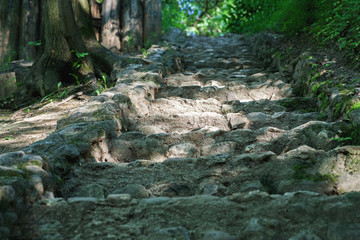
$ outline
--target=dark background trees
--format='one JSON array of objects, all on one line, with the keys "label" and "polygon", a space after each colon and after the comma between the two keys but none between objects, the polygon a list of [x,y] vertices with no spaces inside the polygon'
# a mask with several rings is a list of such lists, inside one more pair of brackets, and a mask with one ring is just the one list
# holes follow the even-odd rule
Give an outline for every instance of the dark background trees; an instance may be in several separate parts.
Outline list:
[{"label": "dark background trees", "polygon": [[[55,89],[58,81],[77,81],[73,76],[80,76],[86,79],[93,79],[103,73],[109,74],[115,62],[122,58],[103,49],[94,39],[107,49],[117,53],[128,51],[135,51],[148,46],[160,39],[161,32],[168,30],[172,27],[181,28],[191,35],[197,34],[220,35],[228,32],[241,33],[251,33],[267,30],[283,33],[288,36],[305,35],[314,40],[320,45],[332,44],[337,46],[356,66],[360,65],[359,51],[360,39],[359,30],[360,20],[357,16],[360,9],[360,2],[355,0],[330,1],[324,0],[315,1],[309,0],[183,0],[121,0],[82,0],[72,1],[72,6],[64,9],[58,9],[62,14],[59,19],[65,24],[62,31],[52,31],[47,8],[47,0],[9,0],[0,2],[0,71],[7,71],[12,60],[22,59],[29,60],[36,60],[42,64],[34,64],[31,74],[26,76],[30,92],[34,95],[43,95]],[[48,34],[67,34],[53,42],[45,39]],[[57,5],[64,7],[67,1],[57,1]],[[41,83],[39,76],[46,80]],[[65,15],[70,18],[63,21]],[[53,61],[56,55],[59,61]],[[113,57],[104,58],[105,54]],[[20,81],[24,74],[16,80]],[[160,25],[161,14],[163,21]],[[72,69],[75,63],[76,70]]]},{"label": "dark background trees", "polygon": [[5,63],[15,59],[35,60],[33,66],[25,73],[17,77],[17,82],[23,85],[23,94],[43,96],[56,89],[59,83],[75,81],[92,82],[96,83],[96,78],[104,74],[109,75],[114,67],[121,67],[127,59],[117,53],[121,51],[130,51],[139,50],[146,45],[150,45],[161,39],[161,0],[125,0],[121,1],[113,0],[98,1],[94,0],[78,0],[74,1],[66,0],[10,0],[1,2],[0,9],[2,13],[1,22],[0,57]]}]

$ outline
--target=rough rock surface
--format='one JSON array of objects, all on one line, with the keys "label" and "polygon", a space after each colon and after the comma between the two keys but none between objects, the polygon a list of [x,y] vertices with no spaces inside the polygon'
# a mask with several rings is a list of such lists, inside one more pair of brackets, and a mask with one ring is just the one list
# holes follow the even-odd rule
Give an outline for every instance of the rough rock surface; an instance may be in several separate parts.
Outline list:
[{"label": "rough rock surface", "polygon": [[[360,234],[359,207],[360,199],[360,147],[342,145],[333,139],[340,133],[342,123],[320,121],[318,112],[309,111],[315,103],[310,99],[293,97],[289,80],[278,72],[266,71],[251,51],[245,37],[239,34],[216,38],[197,37],[189,38],[173,38],[169,48],[152,47],[147,66],[132,64],[121,71],[111,73],[118,82],[115,87],[92,99],[58,122],[56,131],[45,139],[29,146],[18,152],[0,155],[1,189],[0,234],[9,238],[40,239],[216,239],[356,239]],[[26,215],[16,207],[27,208]]]}]

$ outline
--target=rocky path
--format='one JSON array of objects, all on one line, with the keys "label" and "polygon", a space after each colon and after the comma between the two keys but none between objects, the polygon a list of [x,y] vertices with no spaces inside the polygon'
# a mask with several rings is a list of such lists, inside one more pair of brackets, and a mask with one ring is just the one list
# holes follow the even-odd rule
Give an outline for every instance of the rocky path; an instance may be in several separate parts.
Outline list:
[{"label": "rocky path", "polygon": [[[27,181],[30,190],[21,190],[26,202],[32,204],[21,224],[10,230],[26,239],[193,239],[216,240],[245,239],[357,239],[360,235],[359,192],[360,148],[353,146],[342,146],[335,140],[341,130],[341,123],[320,121],[315,99],[294,97],[289,80],[277,72],[266,71],[250,50],[251,45],[245,37],[236,35],[216,38],[186,38],[176,34],[174,46],[166,49],[153,47],[148,58],[149,66],[132,65],[112,75],[118,80],[116,86],[77,109],[68,117],[58,122],[57,131],[45,139],[15,153],[0,155],[1,171]],[[19,192],[16,186],[9,181],[7,188]],[[3,213],[4,220],[12,212]],[[8,200],[11,207],[17,204]]]}]

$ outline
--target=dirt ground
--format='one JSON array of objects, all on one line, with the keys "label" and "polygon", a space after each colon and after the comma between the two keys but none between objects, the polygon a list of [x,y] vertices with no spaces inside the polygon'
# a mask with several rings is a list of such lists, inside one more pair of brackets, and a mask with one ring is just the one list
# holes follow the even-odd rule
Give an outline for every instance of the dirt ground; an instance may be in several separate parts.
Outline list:
[{"label": "dirt ground", "polygon": [[44,139],[53,132],[56,128],[57,121],[62,118],[67,116],[71,110],[83,104],[89,100],[90,96],[79,93],[77,93],[60,100],[54,99],[52,102],[48,101],[41,103],[39,102],[16,111],[7,110],[5,109],[0,109],[0,154],[18,150],[35,142]]}]

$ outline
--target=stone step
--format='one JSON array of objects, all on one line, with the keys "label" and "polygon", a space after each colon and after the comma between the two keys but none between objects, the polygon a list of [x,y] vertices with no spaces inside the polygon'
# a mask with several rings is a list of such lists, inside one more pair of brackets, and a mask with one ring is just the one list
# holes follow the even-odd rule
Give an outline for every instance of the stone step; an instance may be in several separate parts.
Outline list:
[{"label": "stone step", "polygon": [[259,69],[252,69],[228,70],[224,69],[222,70],[210,68],[204,68],[194,72],[186,71],[182,73],[173,74],[165,78],[164,83],[165,86],[173,87],[175,86],[179,87],[190,86],[199,86],[203,87],[208,86],[216,86],[220,88],[226,87],[245,86],[249,88],[257,88],[265,84],[271,86],[275,86],[281,88],[285,86],[290,87],[285,83],[286,79],[282,75],[275,73],[270,73],[262,71]]},{"label": "stone step", "polygon": [[158,91],[156,94],[156,98],[180,97],[190,99],[202,99],[213,98],[219,101],[233,101],[237,100],[242,101],[270,100],[277,100],[289,97],[291,96],[291,92],[287,85],[281,88],[273,86],[266,84],[260,84],[249,88],[244,85],[239,85],[227,87],[210,86],[206,86],[202,87],[197,85],[185,86],[180,87],[174,86],[167,86],[160,89]]},{"label": "stone step", "polygon": [[147,134],[176,132],[179,133],[187,131],[191,131],[198,128],[211,127],[223,130],[235,129],[244,128],[257,129],[268,126],[275,127],[287,130],[301,125],[309,121],[319,120],[320,114],[315,112],[302,113],[298,111],[294,112],[285,112],[286,108],[282,101],[254,101],[245,103],[233,102],[222,105],[220,101],[211,98],[196,100],[177,97],[161,98],[148,101],[148,117],[144,117],[139,120],[133,122],[133,130],[141,131]]},{"label": "stone step", "polygon": [[146,134],[165,133],[184,133],[192,131],[198,129],[212,129],[212,131],[219,130],[229,131],[228,121],[222,114],[213,112],[188,112],[186,113],[181,113],[170,115],[155,114],[148,117],[143,117],[139,119],[134,119],[131,123],[130,130],[140,131]]},{"label": "stone step", "polygon": [[221,154],[191,158],[169,158],[160,163],[148,160],[136,160],[130,163],[119,164],[113,163],[89,163],[77,168],[68,177],[60,191],[63,197],[103,197],[109,194],[127,193],[139,198],[144,198],[164,196],[168,197],[202,195],[227,196],[239,192],[247,192],[255,190],[259,190],[271,193],[283,194],[287,192],[298,191],[311,191],[326,194],[331,194],[338,191],[347,192],[359,190],[360,184],[356,177],[348,174],[348,170],[357,166],[356,164],[346,160],[349,156],[357,155],[350,149],[340,147],[327,152],[303,145],[280,156],[272,152],[233,154]]},{"label": "stone step", "polygon": [[283,112],[277,112],[272,115],[260,112],[252,112],[246,115],[239,113],[230,113],[226,115],[226,116],[229,121],[229,125],[231,129],[247,128],[248,129],[258,129],[264,127],[274,127],[282,129],[287,130],[291,129],[306,123],[310,121],[314,121],[319,119],[319,113],[315,112],[301,114],[303,113]]},{"label": "stone step", "polygon": [[275,101],[265,99],[265,100],[252,101],[246,102],[242,102],[238,100],[232,101],[227,101],[223,103],[222,108],[222,112],[227,113],[239,113],[248,114],[252,112],[261,112],[269,114],[273,114],[277,112],[295,112],[302,113],[317,112],[317,99],[298,97],[292,98],[286,98]]},{"label": "stone step", "polygon": [[114,240],[127,239],[216,239],[310,239],[355,239],[360,235],[358,217],[359,213],[357,209],[360,199],[359,193],[351,193],[341,196],[330,197],[311,192],[290,192],[283,195],[270,195],[263,192],[255,191],[247,193],[237,193],[227,197],[218,197],[205,195],[189,197],[178,197],[172,198],[162,197],[138,200],[132,198],[127,194],[121,194],[109,195],[106,199],[88,198],[55,199],[42,202],[32,207],[27,217],[28,230],[23,239],[45,239],[49,240],[76,239],[110,239]]},{"label": "stone step", "polygon": [[[260,153],[270,151],[278,154],[285,153],[298,147],[305,144],[316,149],[328,151],[342,144],[334,140],[338,135],[340,127],[339,124],[329,124],[324,122],[312,121],[289,130],[285,130],[273,127],[264,127],[256,130],[244,129],[240,129],[228,131],[211,128],[198,129],[184,133],[160,133],[147,135],[142,132],[132,132],[124,133],[117,138],[112,140],[110,150],[112,158],[116,162],[130,162],[139,159],[147,159],[159,162],[168,158],[179,157],[193,157],[206,156],[220,154],[227,154],[234,155],[244,153]],[[143,131],[154,131],[152,128]],[[150,128],[151,125],[142,127],[146,127]]]},{"label": "stone step", "polygon": [[186,99],[178,97],[170,97],[168,98],[160,98],[149,101],[150,114],[154,114],[173,115],[194,112],[200,113],[211,112],[222,114],[222,106],[221,102],[217,100],[212,98],[202,99]]}]

